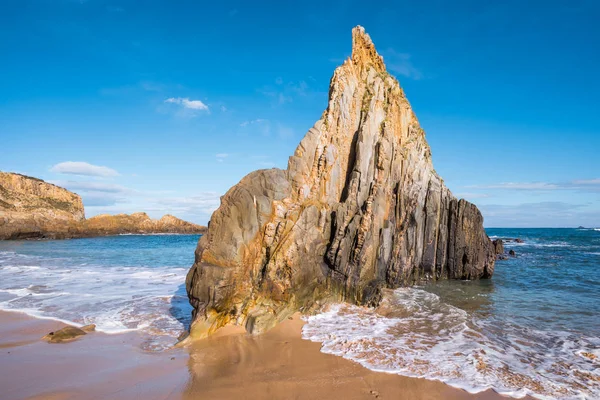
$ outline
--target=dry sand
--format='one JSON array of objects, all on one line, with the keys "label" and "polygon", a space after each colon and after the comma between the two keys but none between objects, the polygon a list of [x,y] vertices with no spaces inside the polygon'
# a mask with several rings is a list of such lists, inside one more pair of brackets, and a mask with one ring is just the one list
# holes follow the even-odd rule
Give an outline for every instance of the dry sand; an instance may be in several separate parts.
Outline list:
[{"label": "dry sand", "polygon": [[303,323],[298,316],[281,324],[266,334],[255,337],[247,335],[236,328],[229,328],[212,337],[189,346],[156,353],[143,352],[140,348],[142,338],[136,333],[110,335],[99,333],[91,333],[71,343],[51,344],[39,340],[46,334],[63,326],[60,322],[35,319],[19,313],[0,312],[0,400],[35,399],[71,400],[88,399],[296,399],[432,399],[506,399],[491,391],[473,395],[441,383],[370,371],[353,362],[319,352],[320,344],[302,340],[300,334]]}]

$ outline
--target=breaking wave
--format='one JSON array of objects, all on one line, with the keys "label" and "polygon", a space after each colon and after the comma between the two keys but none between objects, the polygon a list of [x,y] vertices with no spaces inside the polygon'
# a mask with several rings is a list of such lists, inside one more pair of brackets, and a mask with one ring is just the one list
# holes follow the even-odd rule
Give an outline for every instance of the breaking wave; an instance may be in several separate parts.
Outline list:
[{"label": "breaking wave", "polygon": [[567,398],[600,398],[600,338],[587,337],[563,331],[544,331],[516,325],[507,321],[477,318],[464,310],[444,302],[435,294],[417,288],[401,288],[388,295],[378,310],[342,304],[333,305],[322,313],[308,318],[302,334],[305,339],[322,343],[322,352],[337,355],[356,362],[372,370],[440,381],[473,393],[491,389],[508,396],[521,397],[529,394],[542,399]]}]

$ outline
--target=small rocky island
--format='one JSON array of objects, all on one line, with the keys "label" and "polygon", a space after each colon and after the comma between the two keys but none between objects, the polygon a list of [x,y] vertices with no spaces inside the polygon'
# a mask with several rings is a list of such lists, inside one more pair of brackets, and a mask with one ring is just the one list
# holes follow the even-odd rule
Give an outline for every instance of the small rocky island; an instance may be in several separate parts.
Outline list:
[{"label": "small rocky island", "polygon": [[397,80],[388,73],[383,60],[361,26],[352,30],[352,55],[335,71],[330,83],[328,107],[300,143],[285,170],[273,169],[252,172],[226,193],[211,219],[207,233],[199,240],[195,262],[188,274],[186,284],[189,298],[194,310],[191,337],[201,338],[228,324],[244,326],[251,333],[263,332],[297,311],[311,311],[328,301],[341,301],[374,306],[380,302],[384,289],[408,285],[421,280],[490,278],[493,274],[496,250],[484,230],[482,215],[474,204],[455,198],[433,168],[430,148],[417,119]]},{"label": "small rocky island", "polygon": [[158,220],[154,220],[144,213],[109,215],[99,215],[86,220],[83,203],[80,196],[65,189],[36,178],[14,173],[0,172],[0,240],[13,239],[58,239],[141,233],[205,233],[205,227],[187,222],[167,214]]}]

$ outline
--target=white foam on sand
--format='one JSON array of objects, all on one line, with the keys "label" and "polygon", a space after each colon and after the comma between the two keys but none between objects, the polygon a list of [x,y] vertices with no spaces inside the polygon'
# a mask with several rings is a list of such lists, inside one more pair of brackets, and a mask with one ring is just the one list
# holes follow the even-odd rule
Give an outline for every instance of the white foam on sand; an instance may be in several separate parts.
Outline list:
[{"label": "white foam on sand", "polygon": [[529,394],[542,399],[564,398],[581,399],[600,398],[600,361],[589,354],[597,355],[600,339],[579,337],[566,332],[545,332],[497,322],[477,320],[463,310],[445,303],[436,295],[413,287],[394,290],[393,296],[384,300],[378,312],[372,309],[343,304],[333,305],[320,314],[308,317],[302,334],[305,339],[322,343],[322,352],[337,355],[355,361],[372,370],[441,381],[473,393],[491,389],[508,396],[521,397]]},{"label": "white foam on sand", "polygon": [[179,267],[122,267],[91,265],[87,263],[72,266],[65,260],[21,255],[13,252],[0,252],[0,309],[23,312],[38,318],[52,319],[79,326],[94,323],[98,331],[109,333],[119,333],[136,330],[152,333],[154,343],[149,344],[149,348],[161,348],[174,343],[189,321],[191,309],[188,302],[184,286],[187,269]]}]

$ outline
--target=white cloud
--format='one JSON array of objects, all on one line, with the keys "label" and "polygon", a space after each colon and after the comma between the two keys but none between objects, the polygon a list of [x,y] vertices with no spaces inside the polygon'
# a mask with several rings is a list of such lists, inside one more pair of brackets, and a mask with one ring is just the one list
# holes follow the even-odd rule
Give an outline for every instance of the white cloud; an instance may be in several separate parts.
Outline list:
[{"label": "white cloud", "polygon": [[50,171],[62,174],[68,174],[86,176],[111,177],[119,176],[120,175],[116,170],[103,166],[98,166],[90,164],[86,162],[77,162],[67,161],[55,165],[51,167]]},{"label": "white cloud", "polygon": [[124,186],[112,183],[93,181],[95,182],[72,181],[54,180],[49,182],[55,185],[66,188],[66,189],[77,192],[77,191],[90,192],[115,193],[134,193],[135,191]]},{"label": "white cloud", "polygon": [[188,98],[169,98],[164,101],[166,103],[171,103],[181,105],[182,107],[194,110],[209,111],[209,107],[200,100],[191,100]]}]

